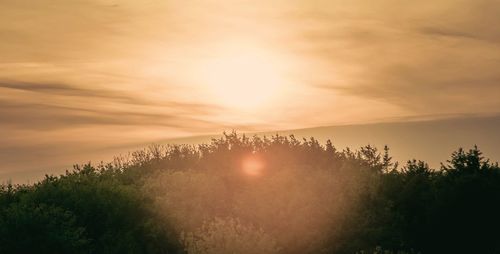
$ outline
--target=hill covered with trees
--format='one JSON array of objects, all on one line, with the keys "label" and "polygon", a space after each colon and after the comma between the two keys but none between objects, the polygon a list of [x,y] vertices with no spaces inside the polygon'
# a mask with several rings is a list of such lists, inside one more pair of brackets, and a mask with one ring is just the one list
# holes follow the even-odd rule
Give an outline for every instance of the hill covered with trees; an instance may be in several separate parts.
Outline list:
[{"label": "hill covered with trees", "polygon": [[0,253],[167,253],[212,254],[239,253],[244,254],[287,253],[500,253],[498,234],[500,227],[500,167],[485,159],[477,147],[467,150],[460,149],[452,153],[451,158],[438,169],[432,169],[423,161],[411,160],[402,166],[392,161],[387,146],[381,152],[372,146],[339,150],[329,141],[323,145],[313,138],[306,140],[297,140],[294,136],[248,137],[232,133],[208,143],[195,146],[179,145],[157,145],[116,158],[112,163],[76,166],[74,170],[60,176],[49,176],[34,185],[3,185],[0,190]]}]

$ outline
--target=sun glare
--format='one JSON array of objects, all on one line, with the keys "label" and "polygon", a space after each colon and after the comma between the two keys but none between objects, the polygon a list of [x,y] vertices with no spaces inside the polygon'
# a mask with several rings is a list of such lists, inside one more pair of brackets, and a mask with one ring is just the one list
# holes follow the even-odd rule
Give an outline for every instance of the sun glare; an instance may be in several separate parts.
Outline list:
[{"label": "sun glare", "polygon": [[280,70],[280,63],[273,55],[268,52],[254,48],[247,48],[229,49],[224,50],[208,59],[202,64],[201,69],[200,81],[206,85],[210,94],[217,103],[227,107],[239,110],[252,110],[269,104],[278,95],[280,88],[284,83],[283,75]]}]

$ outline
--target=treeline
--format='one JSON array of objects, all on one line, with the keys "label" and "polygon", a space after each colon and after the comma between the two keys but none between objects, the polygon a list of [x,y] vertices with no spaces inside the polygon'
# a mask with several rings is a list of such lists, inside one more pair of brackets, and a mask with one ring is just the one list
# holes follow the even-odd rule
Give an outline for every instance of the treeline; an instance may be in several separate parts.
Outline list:
[{"label": "treeline", "polygon": [[[401,166],[392,161],[387,147],[380,151],[369,145],[354,151],[349,149],[337,150],[330,141],[322,145],[316,139],[299,140],[292,136],[248,137],[230,133],[209,143],[196,146],[178,145],[157,145],[120,157],[107,164],[76,166],[74,170],[58,177],[50,176],[33,185],[3,185],[0,189],[0,253],[110,253],[205,253],[209,254],[308,253],[500,253],[500,169],[497,163],[492,163],[485,159],[477,147],[467,150],[459,149],[438,169],[431,169],[425,162],[412,160]],[[249,174],[242,169],[242,161],[256,161],[262,167],[258,174]]]}]

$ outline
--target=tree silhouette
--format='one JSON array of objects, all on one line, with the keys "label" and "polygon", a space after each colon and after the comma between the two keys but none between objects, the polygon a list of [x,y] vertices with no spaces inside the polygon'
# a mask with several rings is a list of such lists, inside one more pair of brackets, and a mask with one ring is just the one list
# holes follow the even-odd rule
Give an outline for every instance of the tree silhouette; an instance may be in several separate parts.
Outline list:
[{"label": "tree silhouette", "polygon": [[[210,142],[196,146],[180,145],[157,145],[122,156],[107,164],[75,166],[74,170],[58,177],[50,176],[33,185],[3,185],[0,189],[0,253],[182,253],[190,249],[202,254],[204,249],[214,250],[221,247],[226,252],[252,253],[252,246],[274,253],[500,253],[500,243],[497,234],[500,224],[500,171],[498,164],[487,160],[476,146],[469,150],[457,149],[440,169],[432,169],[423,161],[411,160],[399,169],[397,162],[393,162],[387,145],[382,152],[370,145],[354,150],[347,148],[339,151],[330,140],[324,145],[313,138],[300,140],[293,136],[249,137],[232,132]],[[242,160],[249,156],[257,157],[265,166],[265,173],[258,177],[250,177],[239,170]]]}]

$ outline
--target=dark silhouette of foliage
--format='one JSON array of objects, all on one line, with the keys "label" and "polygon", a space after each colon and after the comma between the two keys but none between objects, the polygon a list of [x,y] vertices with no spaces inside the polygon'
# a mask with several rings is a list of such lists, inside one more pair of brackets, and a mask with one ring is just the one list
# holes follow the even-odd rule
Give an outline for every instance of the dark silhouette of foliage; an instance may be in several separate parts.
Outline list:
[{"label": "dark silhouette of foliage", "polygon": [[[246,239],[259,239],[260,252],[279,253],[500,253],[500,243],[497,232],[500,227],[500,171],[498,164],[485,159],[477,146],[467,151],[460,149],[452,154],[451,159],[439,169],[432,169],[423,161],[411,160],[400,168],[391,158],[387,146],[382,152],[369,145],[354,151],[350,149],[339,150],[329,141],[323,146],[315,138],[299,140],[293,136],[249,137],[226,132],[223,137],[198,146],[176,145],[157,145],[117,158],[110,164],[76,166],[74,170],[58,177],[50,176],[33,185],[3,185],[0,190],[0,253],[181,253],[188,249],[200,251],[226,246],[225,242],[211,243],[211,239],[226,241],[224,237],[210,237],[216,233],[235,232]],[[277,226],[278,219],[268,221],[268,217],[301,214],[297,211],[282,209],[295,205],[302,210],[301,202],[308,202],[304,197],[320,201],[308,203],[314,213],[304,225],[304,232],[289,234],[294,222],[285,221]],[[267,163],[261,179],[273,179],[278,182],[260,183],[234,169],[248,156],[259,158]],[[200,218],[190,217],[180,222],[172,219],[183,215],[167,213],[181,208],[187,211],[198,209],[203,213]],[[182,201],[168,190],[185,187],[188,194]],[[193,182],[193,186],[183,186],[169,180],[176,176],[176,172],[188,175],[179,183],[186,184]],[[286,195],[297,195],[296,203],[278,204]],[[193,225],[205,225],[187,234],[181,233]],[[272,189],[285,180],[286,192]],[[300,192],[312,191],[307,188],[322,190],[300,197]],[[307,183],[309,174],[323,181]],[[305,231],[315,231],[307,225],[315,225],[322,229],[315,233]],[[245,247],[246,240],[237,243],[238,251]],[[188,189],[198,187],[203,188],[201,194]],[[165,172],[168,176],[165,181],[160,180]],[[317,223],[314,216],[324,216]],[[260,194],[263,201],[255,199]]]},{"label": "dark silhouette of foliage", "polygon": [[162,225],[152,216],[153,212],[148,209],[151,202],[139,192],[138,186],[126,184],[120,179],[126,179],[123,173],[117,170],[101,168],[97,169],[88,164],[82,167],[76,166],[75,171],[59,177],[48,176],[40,182],[32,186],[4,186],[0,194],[0,253],[143,253],[169,253],[177,248],[174,241],[169,236],[168,225]]}]

